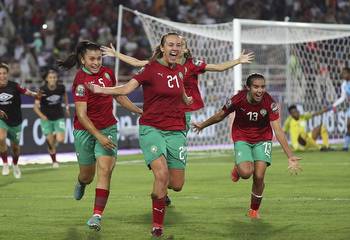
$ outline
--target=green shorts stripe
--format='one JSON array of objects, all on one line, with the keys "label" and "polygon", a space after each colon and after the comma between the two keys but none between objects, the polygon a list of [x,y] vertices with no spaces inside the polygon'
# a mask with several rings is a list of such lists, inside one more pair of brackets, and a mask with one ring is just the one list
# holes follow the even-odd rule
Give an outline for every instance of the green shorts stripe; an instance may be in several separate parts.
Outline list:
[{"label": "green shorts stripe", "polygon": [[261,161],[265,161],[269,167],[271,164],[272,146],[272,142],[270,141],[264,141],[253,144],[242,141],[238,141],[234,143],[234,149],[235,161],[237,165],[243,162],[249,161],[250,162]]},{"label": "green shorts stripe", "polygon": [[[108,156],[117,157],[117,147],[112,150],[104,148],[97,139],[86,130],[73,130],[74,139],[74,143],[77,157],[79,165],[90,165],[95,164],[97,158],[103,156]],[[106,128],[99,131],[110,139],[117,145],[117,128],[116,124]]]},{"label": "green shorts stripe", "polygon": [[53,120],[41,120],[41,128],[44,135],[46,136],[50,134],[59,133],[64,133],[65,131],[65,119],[63,118],[59,118],[61,119]]},{"label": "green shorts stripe", "polygon": [[172,131],[160,130],[150,126],[140,125],[139,130],[139,136],[140,146],[143,152],[146,164],[149,168],[152,161],[158,158],[162,155],[166,158],[169,169],[185,169],[187,158],[186,132],[187,131]]}]

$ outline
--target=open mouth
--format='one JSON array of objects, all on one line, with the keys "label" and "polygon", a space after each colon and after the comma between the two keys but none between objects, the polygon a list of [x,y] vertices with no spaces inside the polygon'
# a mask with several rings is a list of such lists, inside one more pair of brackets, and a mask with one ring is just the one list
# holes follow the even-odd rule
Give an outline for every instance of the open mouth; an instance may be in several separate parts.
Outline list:
[{"label": "open mouth", "polygon": [[169,54],[169,60],[174,61],[176,61],[178,55],[178,51],[171,51]]}]

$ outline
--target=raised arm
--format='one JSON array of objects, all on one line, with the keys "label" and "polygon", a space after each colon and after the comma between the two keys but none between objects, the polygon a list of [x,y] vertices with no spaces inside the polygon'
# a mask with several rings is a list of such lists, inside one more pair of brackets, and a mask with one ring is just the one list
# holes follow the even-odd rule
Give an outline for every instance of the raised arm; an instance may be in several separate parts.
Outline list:
[{"label": "raised arm", "polygon": [[87,103],[85,102],[75,102],[75,109],[77,117],[79,121],[89,133],[93,135],[101,144],[104,148],[109,149],[114,149],[116,146],[109,138],[101,133],[94,125],[87,115]]},{"label": "raised arm", "polygon": [[228,114],[223,110],[220,110],[220,111],[216,113],[209,118],[203,122],[199,123],[192,123],[192,127],[193,127],[195,132],[199,133],[200,132],[205,128],[209,126],[219,122],[223,120]]},{"label": "raised arm", "polygon": [[122,61],[126,63],[135,67],[142,67],[149,63],[149,61],[147,60],[140,60],[130,56],[117,52],[114,47],[113,44],[110,44],[110,47],[102,46],[101,48],[103,57],[104,56],[116,57],[118,58]]},{"label": "raised arm", "polygon": [[292,151],[289,146],[287,140],[283,131],[280,125],[280,120],[278,119],[274,121],[271,121],[271,125],[277,139],[281,145],[281,146],[288,158],[288,168],[292,175],[293,174],[297,174],[301,169],[299,165],[299,160],[301,160],[301,158],[294,156]]},{"label": "raised arm", "polygon": [[205,68],[205,71],[217,71],[219,72],[227,70],[239,64],[247,63],[251,63],[251,62],[254,58],[254,53],[252,52],[246,54],[245,51],[246,50],[243,50],[239,58],[234,60],[218,64],[207,64]]},{"label": "raised arm", "polygon": [[99,93],[109,95],[126,95],[130,93],[134,90],[140,85],[138,81],[136,79],[132,79],[127,83],[125,84],[120,86],[110,87],[100,87],[99,85],[93,84],[91,83],[87,84],[88,89],[94,93]]},{"label": "raised arm", "polygon": [[333,103],[332,107],[335,108],[339,105],[346,100],[346,82],[344,81],[341,86],[341,94],[340,98],[339,98]]},{"label": "raised arm", "polygon": [[114,97],[119,104],[123,107],[131,112],[136,113],[142,115],[143,111],[143,110],[135,105],[127,96],[123,96],[119,95]]}]

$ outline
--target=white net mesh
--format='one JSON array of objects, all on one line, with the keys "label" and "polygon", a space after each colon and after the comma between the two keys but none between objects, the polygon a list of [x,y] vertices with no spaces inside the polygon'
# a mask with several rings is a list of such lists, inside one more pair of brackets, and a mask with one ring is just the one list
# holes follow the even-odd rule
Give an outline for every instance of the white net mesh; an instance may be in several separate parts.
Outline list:
[{"label": "white net mesh", "polygon": [[[242,49],[246,49],[255,53],[255,63],[242,66],[242,79],[244,80],[249,73],[256,72],[262,73],[266,77],[267,89],[282,106],[283,120],[287,114],[286,107],[290,104],[300,104],[305,111],[321,110],[321,108],[329,105],[339,96],[341,80],[339,73],[349,58],[350,48],[350,31],[321,28],[307,28],[298,26],[294,27],[286,26],[282,23],[278,26],[259,26],[258,22],[253,26],[251,22],[246,25],[242,24],[241,35]],[[193,56],[205,59],[206,63],[220,63],[233,59],[233,22],[228,23],[211,25],[198,25],[179,23],[153,17],[136,12],[135,13],[140,19],[153,49],[158,44],[161,36],[167,32],[176,31],[185,37]],[[199,77],[200,87],[205,104],[205,108],[192,114],[192,121],[203,121],[222,107],[225,102],[234,92],[234,84],[233,69],[219,73],[206,72]],[[206,145],[226,145],[231,143],[229,127],[231,121],[224,121],[208,128],[200,135],[189,132],[189,146]],[[328,127],[331,139],[336,139],[342,136],[345,131],[344,117],[344,109],[334,114],[330,112],[309,122],[309,128],[323,121]]]}]

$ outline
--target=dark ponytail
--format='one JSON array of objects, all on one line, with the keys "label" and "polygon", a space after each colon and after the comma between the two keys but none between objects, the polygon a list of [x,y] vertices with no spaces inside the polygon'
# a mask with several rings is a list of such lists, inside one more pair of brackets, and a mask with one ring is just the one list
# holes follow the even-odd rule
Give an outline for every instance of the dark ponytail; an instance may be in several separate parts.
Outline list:
[{"label": "dark ponytail", "polygon": [[161,41],[160,45],[157,46],[153,52],[153,53],[150,59],[148,60],[153,61],[155,60],[163,57],[163,52],[161,51],[161,47],[163,47],[165,43],[167,37],[170,36],[181,36],[178,33],[174,32],[170,32],[165,34],[161,37]]},{"label": "dark ponytail", "polygon": [[65,60],[58,60],[57,62],[59,67],[64,68],[62,69],[68,70],[72,68],[73,66],[77,65],[77,67],[79,67],[83,64],[81,62],[81,58],[86,52],[86,50],[100,50],[100,48],[101,46],[95,43],[85,40],[83,41],[79,42],[76,48],[76,49],[75,53],[70,54]]},{"label": "dark ponytail", "polygon": [[262,74],[258,73],[253,73],[251,74],[247,77],[246,84],[247,87],[251,87],[253,80],[257,79],[261,79],[265,80],[264,76]]}]

